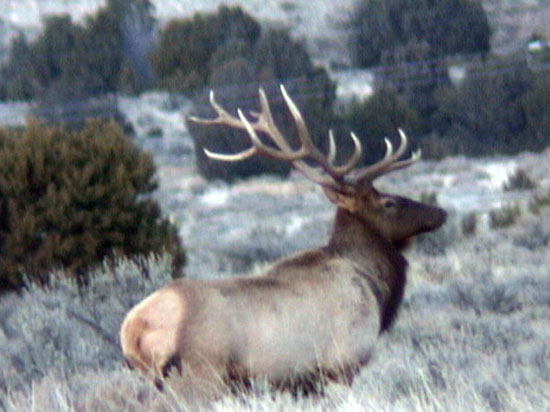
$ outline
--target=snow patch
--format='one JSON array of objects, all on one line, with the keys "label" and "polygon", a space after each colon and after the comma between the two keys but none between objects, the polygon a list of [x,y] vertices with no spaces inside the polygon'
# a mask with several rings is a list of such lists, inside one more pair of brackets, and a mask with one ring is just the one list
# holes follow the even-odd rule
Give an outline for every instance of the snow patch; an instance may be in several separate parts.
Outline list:
[{"label": "snow patch", "polygon": [[448,188],[452,187],[455,183],[456,181],[456,177],[453,175],[444,175],[442,181],[442,185],[444,188]]},{"label": "snow patch", "polygon": [[229,201],[231,196],[230,191],[227,187],[214,187],[209,189],[203,194],[199,198],[199,202],[203,203],[203,204],[213,208],[217,207],[221,207],[225,205]]},{"label": "snow patch", "polygon": [[285,232],[286,236],[290,236],[302,229],[305,223],[305,220],[303,216],[296,215],[292,215],[294,216],[291,216],[289,221],[286,227],[285,228]]},{"label": "snow patch", "polygon": [[472,187],[464,187],[453,190],[448,190],[440,193],[437,200],[446,208],[458,211],[460,214],[477,213],[485,213],[495,208],[498,208],[502,203],[502,199],[493,192],[483,189]]},{"label": "snow patch", "polygon": [[20,126],[26,123],[26,118],[28,114],[31,105],[27,102],[2,102],[0,105],[0,126],[3,127],[5,126],[10,127]]},{"label": "snow patch", "polygon": [[331,73],[332,79],[336,82],[337,86],[336,93],[337,99],[343,102],[347,102],[354,98],[365,99],[371,96],[374,91],[373,85],[374,81],[374,75],[371,70],[357,69],[353,69],[351,70],[344,70]]},{"label": "snow patch", "polygon": [[513,174],[517,167],[516,162],[511,160],[505,160],[497,162],[489,163],[483,165],[477,167],[487,174],[489,178],[479,183],[492,190],[497,190],[501,189],[503,185],[508,179],[511,174]]}]

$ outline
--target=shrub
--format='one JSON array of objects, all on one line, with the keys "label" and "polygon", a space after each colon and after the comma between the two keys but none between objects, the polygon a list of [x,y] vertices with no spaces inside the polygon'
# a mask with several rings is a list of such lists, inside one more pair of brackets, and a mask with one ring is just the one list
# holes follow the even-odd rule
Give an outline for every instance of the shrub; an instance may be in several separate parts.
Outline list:
[{"label": "shrub", "polygon": [[422,157],[430,159],[441,159],[449,155],[466,153],[469,151],[464,146],[468,146],[468,142],[464,142],[455,137],[447,135],[442,137],[433,132],[428,135],[421,136]]},{"label": "shrub", "polygon": [[[412,137],[417,133],[419,126],[419,118],[417,113],[400,97],[393,90],[381,90],[363,101],[354,99],[344,110],[340,117],[343,123],[361,139],[365,149],[364,160],[366,164],[380,159],[385,153],[384,137],[389,136],[395,139],[400,127],[406,132],[408,137]],[[411,142],[410,147],[415,147],[415,142]],[[339,144],[345,140],[340,138]]]},{"label": "shrub", "polygon": [[161,214],[158,204],[148,196],[157,186],[154,178],[155,168],[151,157],[136,148],[116,124],[96,121],[87,124],[81,132],[73,132],[31,124],[22,132],[0,132],[0,211],[2,215],[0,230],[0,288],[20,287],[26,275],[31,280],[46,281],[45,274],[53,267],[63,267],[68,276],[75,277],[81,284],[87,281],[86,269],[107,256],[143,254],[166,251],[174,254],[175,270],[179,270],[185,259],[175,228]]},{"label": "shrub", "polygon": [[310,57],[303,43],[293,40],[285,30],[270,29],[263,32],[256,43],[253,52],[253,66],[260,82],[276,79],[291,79],[298,78],[306,74],[312,74],[314,71],[314,67]]},{"label": "shrub", "polygon": [[482,155],[498,153],[511,154],[526,150],[543,150],[550,142],[550,117],[547,112],[550,92],[550,76],[544,73],[532,71],[523,57],[514,56],[505,58],[494,58],[478,65],[474,64],[461,84],[440,89],[436,94],[438,109],[431,119],[434,133],[445,140],[456,143],[449,145],[456,151],[470,155]]},{"label": "shrub", "polygon": [[[249,50],[255,43],[260,33],[260,24],[238,7],[221,6],[217,13],[205,14],[198,13],[189,19],[172,20],[161,32],[158,47],[152,54],[151,59],[152,65],[158,78],[158,86],[169,90],[188,93],[200,90],[208,83],[212,68],[211,61],[220,61],[218,49],[231,44],[242,44],[243,52]],[[237,57],[239,54],[230,56]]]},{"label": "shrub", "polygon": [[504,206],[498,209],[491,210],[489,214],[489,220],[491,228],[503,228],[508,227],[514,224],[517,220],[521,214],[521,210],[518,205],[512,205],[508,206]]},{"label": "shrub", "polygon": [[85,292],[73,281],[53,272],[48,287],[32,284],[18,294],[11,293],[0,296],[0,358],[4,360],[0,364],[0,408],[4,411],[1,400],[7,400],[7,394],[27,389],[49,373],[72,376],[78,371],[100,369],[106,371],[120,368],[122,360],[118,335],[121,323],[126,313],[143,298],[170,281],[170,271],[172,264],[169,256],[163,255],[136,259],[117,258],[113,261],[105,262],[90,273],[89,281]]},{"label": "shrub", "polygon": [[522,169],[516,169],[514,173],[508,177],[507,181],[503,185],[503,190],[506,191],[529,190],[536,188],[537,186],[536,182]]},{"label": "shrub", "polygon": [[63,101],[65,94],[58,91],[70,90],[71,97],[78,100],[114,91],[119,87],[135,91],[147,83],[152,74],[147,72],[148,59],[143,57],[150,53],[149,46],[153,25],[151,4],[149,0],[133,0],[126,2],[119,0],[109,0],[106,7],[100,10],[82,25],[72,23],[70,16],[55,16],[46,18],[44,32],[29,44],[22,35],[13,41],[8,62],[0,69],[0,98],[14,100],[37,98],[48,101]]},{"label": "shrub", "polygon": [[542,209],[550,207],[550,192],[545,193],[547,194],[537,194],[532,197],[529,202],[528,207],[530,211],[534,214],[540,214]]},{"label": "shrub", "polygon": [[1,69],[1,75],[3,83],[3,88],[2,98],[13,100],[23,100],[34,98],[47,91],[50,86],[61,78],[65,71],[65,65],[75,62],[75,55],[71,53],[82,37],[81,27],[73,25],[69,16],[48,17],[44,22],[45,27],[42,35],[29,44],[22,34],[13,40],[8,61]]},{"label": "shrub", "polygon": [[357,65],[366,67],[378,64],[384,52],[405,44],[412,39],[426,41],[435,56],[445,56],[459,53],[488,52],[490,47],[489,42],[491,32],[487,17],[480,3],[468,0],[439,0],[435,1],[425,0],[418,1],[404,0],[358,0],[350,22],[352,59]]},{"label": "shrub", "polygon": [[520,102],[525,117],[526,125],[522,138],[525,142],[525,148],[531,150],[540,150],[546,147],[550,144],[550,114],[548,110],[550,106],[550,75],[543,73],[535,73],[535,78],[531,87],[527,93],[522,97]]},{"label": "shrub", "polygon": [[109,0],[106,7],[100,10],[81,25],[73,23],[68,15],[46,18],[44,32],[29,44],[22,35],[14,40],[9,60],[0,70],[0,99],[35,99],[32,114],[45,124],[55,124],[62,123],[72,128],[82,127],[88,118],[115,119],[124,125],[124,120],[113,97],[109,95],[118,90],[128,93],[136,93],[151,83],[152,75],[148,60],[154,20],[151,16],[152,8],[150,0]]},{"label": "shrub", "polygon": [[460,221],[461,232],[465,236],[472,236],[476,234],[478,223],[478,218],[476,212],[470,212],[462,217]]},{"label": "shrub", "polygon": [[[241,108],[245,114],[250,110],[259,111],[258,86],[262,86],[266,92],[276,122],[293,147],[298,144],[294,123],[282,98],[278,85],[284,83],[289,93],[300,109],[309,128],[313,141],[323,148],[328,140],[328,128],[332,120],[332,106],[335,96],[335,88],[324,69],[315,68],[304,46],[294,40],[284,31],[271,29],[263,31],[251,47],[245,45],[242,40],[237,41],[233,40],[218,48],[213,58],[207,85],[215,91],[216,100],[231,113],[236,114],[236,109]],[[248,148],[251,144],[246,132],[218,126],[207,126],[187,121],[189,131],[193,135],[199,173],[208,178],[220,178],[228,180],[264,173],[287,174],[291,168],[288,163],[260,157],[255,157],[242,162],[228,163],[210,160],[205,155],[203,149],[224,153],[234,153]],[[195,97],[192,114],[204,118],[210,118],[215,115],[208,101],[207,95],[204,91]]]},{"label": "shrub", "polygon": [[437,107],[435,92],[440,88],[449,85],[448,69],[445,62],[439,59],[426,41],[418,41],[413,39],[404,44],[383,52],[381,58],[382,65],[375,73],[375,86],[378,90],[391,89],[398,93],[419,115],[422,122],[422,130],[427,132],[430,128],[430,118]]},{"label": "shrub", "polygon": [[382,0],[375,0],[373,1],[358,1],[350,23],[352,29],[351,44],[352,59],[357,66],[367,67],[375,65],[379,63],[383,49],[395,47],[399,40],[392,26],[390,19],[390,9],[389,2]]},{"label": "shrub", "polygon": [[447,301],[463,309],[471,308],[478,314],[488,311],[501,314],[509,314],[521,309],[522,304],[519,295],[518,289],[512,282],[498,281],[490,269],[482,272],[473,273],[474,279],[470,281],[458,280],[451,283],[448,288],[448,292]]},{"label": "shrub", "polygon": [[521,99],[530,88],[531,80],[531,74],[526,65],[522,62],[518,64],[511,60],[503,59],[496,59],[486,63],[475,70],[470,71],[462,84],[445,88],[437,93],[438,110],[433,119],[434,130],[439,136],[461,142],[459,146],[463,154],[472,155],[479,155],[499,153],[513,153],[526,148],[526,142],[520,137],[526,125],[525,118],[521,103]]},{"label": "shrub", "polygon": [[[512,236],[514,246],[525,248],[531,251],[541,250],[545,252],[550,244],[550,225],[546,224],[548,213],[535,220],[526,222],[517,233]],[[547,300],[547,301],[550,306],[550,300]]]}]

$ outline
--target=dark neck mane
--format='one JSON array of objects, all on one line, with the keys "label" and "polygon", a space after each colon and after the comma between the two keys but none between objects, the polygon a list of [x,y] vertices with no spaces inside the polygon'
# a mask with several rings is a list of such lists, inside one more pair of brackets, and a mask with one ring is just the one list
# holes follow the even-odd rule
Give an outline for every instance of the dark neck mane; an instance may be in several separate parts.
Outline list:
[{"label": "dark neck mane", "polygon": [[402,301],[406,279],[407,262],[400,252],[400,245],[394,245],[366,221],[359,216],[339,208],[335,217],[332,234],[327,248],[336,254],[350,257],[356,265],[356,269],[360,275],[366,278],[373,287],[373,291],[377,296],[381,310],[381,331],[388,329],[394,321],[399,306]]}]

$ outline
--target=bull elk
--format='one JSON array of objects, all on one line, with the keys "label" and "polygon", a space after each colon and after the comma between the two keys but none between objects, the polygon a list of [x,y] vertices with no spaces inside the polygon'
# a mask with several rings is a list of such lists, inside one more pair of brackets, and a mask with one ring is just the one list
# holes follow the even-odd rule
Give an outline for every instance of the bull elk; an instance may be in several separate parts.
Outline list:
[{"label": "bull elk", "polygon": [[215,160],[234,162],[261,155],[289,162],[309,179],[321,186],[326,196],[337,208],[329,241],[321,248],[303,251],[277,261],[261,275],[212,280],[175,280],[149,296],[129,311],[121,327],[120,337],[124,356],[130,367],[139,369],[160,385],[170,375],[187,371],[197,378],[217,385],[247,382],[251,378],[262,377],[277,388],[299,387],[305,390],[313,384],[335,381],[350,384],[358,370],[369,361],[379,334],[391,326],[403,296],[408,264],[401,251],[415,235],[436,230],[446,221],[446,212],[440,208],[377,191],[372,182],[384,174],[411,166],[420,156],[420,151],[401,161],[407,146],[407,136],[399,129],[400,143],[396,151],[386,138],[386,157],[372,165],[356,168],[362,153],[362,146],[358,138],[351,132],[354,151],[344,164],[335,164],[337,150],[333,135],[329,132],[329,150],[326,156],[313,144],[303,117],[283,86],[281,91],[297,129],[300,146],[297,150],[291,147],[275,123],[264,91],[260,89],[260,113],[253,112],[251,121],[239,109],[237,118],[218,105],[211,91],[210,102],[218,116],[213,119],[190,119],[204,124],[229,126],[247,131],[252,143],[251,147],[237,154],[219,154],[205,150],[206,155]]}]

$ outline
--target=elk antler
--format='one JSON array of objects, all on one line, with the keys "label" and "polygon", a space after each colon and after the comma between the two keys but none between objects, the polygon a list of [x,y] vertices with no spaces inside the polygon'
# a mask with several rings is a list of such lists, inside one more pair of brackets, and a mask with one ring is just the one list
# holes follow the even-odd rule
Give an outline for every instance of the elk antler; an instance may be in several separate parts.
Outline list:
[{"label": "elk antler", "polygon": [[[231,115],[215,101],[214,91],[210,91],[209,100],[217,115],[215,119],[203,119],[191,116],[190,120],[204,124],[226,125],[234,128],[246,130],[252,142],[252,147],[235,154],[220,154],[204,149],[205,154],[212,159],[234,162],[249,158],[257,154],[277,159],[291,162],[293,166],[304,173],[307,178],[323,186],[354,191],[358,187],[370,184],[375,178],[391,171],[403,168],[408,166],[420,158],[420,151],[414,153],[410,159],[402,161],[398,161],[405,151],[407,144],[407,138],[403,131],[398,129],[402,140],[398,149],[394,154],[392,143],[386,138],[386,154],[384,159],[372,165],[353,171],[362,156],[362,146],[360,141],[354,133],[349,133],[354,144],[354,151],[346,163],[339,166],[335,165],[337,150],[333,133],[329,130],[329,152],[326,157],[313,143],[304,120],[297,106],[289,96],[285,88],[281,85],[281,91],[284,99],[295,122],[301,147],[295,150],[291,147],[275,123],[271,111],[264,89],[259,89],[261,111],[249,113],[256,119],[251,121],[238,109],[238,117]],[[269,137],[275,148],[264,144],[257,133],[263,133]],[[306,163],[305,159],[312,161],[317,167]]]},{"label": "elk antler", "polygon": [[390,141],[385,137],[386,152],[384,159],[372,165],[364,167],[355,171],[352,179],[355,185],[360,186],[371,183],[376,178],[395,170],[406,168],[421,158],[421,151],[420,149],[413,153],[409,159],[399,161],[399,159],[404,153],[408,144],[406,135],[402,129],[398,128],[398,130],[400,137],[400,144],[396,152],[393,154],[393,147]]}]

